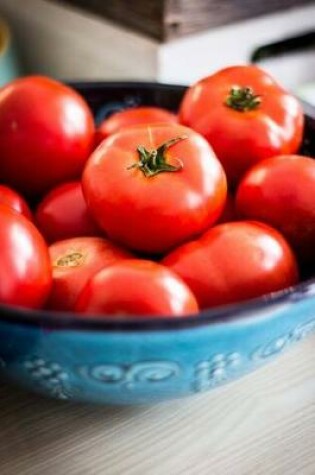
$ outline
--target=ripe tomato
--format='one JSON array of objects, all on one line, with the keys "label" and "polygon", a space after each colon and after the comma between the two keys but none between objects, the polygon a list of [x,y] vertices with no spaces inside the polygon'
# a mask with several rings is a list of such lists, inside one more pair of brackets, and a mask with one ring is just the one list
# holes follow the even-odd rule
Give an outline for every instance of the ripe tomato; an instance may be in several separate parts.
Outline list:
[{"label": "ripe tomato", "polygon": [[53,242],[73,237],[86,236],[95,236],[100,235],[100,231],[91,216],[87,208],[80,182],[70,182],[59,186],[50,191],[39,205],[35,216],[38,227],[48,242]]},{"label": "ripe tomato", "polygon": [[226,68],[198,82],[188,90],[181,104],[179,116],[181,123],[191,127],[206,137],[225,168],[229,183],[236,183],[250,166],[266,158],[279,154],[295,153],[301,144],[303,128],[303,114],[301,106],[295,98],[284,90],[265,72],[254,66],[237,66]]},{"label": "ripe tomato", "polygon": [[13,81],[0,90],[0,140],[1,146],[0,169],[1,180],[27,195],[39,195],[61,182],[79,177],[93,145],[94,133],[94,124],[92,114],[83,98],[70,88],[49,78],[37,76],[30,76]]},{"label": "ripe tomato", "polygon": [[161,261],[179,275],[193,291],[201,308],[206,308],[246,300],[293,285],[298,281],[298,273],[296,261],[293,252],[280,233],[267,225],[256,222],[243,221],[224,224],[216,226],[203,235],[199,240],[186,244],[178,248]]},{"label": "ripe tomato", "polygon": [[235,199],[229,192],[227,196],[224,209],[223,209],[222,213],[217,221],[217,224],[225,223],[233,221],[238,221],[239,217],[236,210]]},{"label": "ripe tomato", "polygon": [[134,259],[122,261],[102,270],[92,277],[81,293],[75,308],[79,313],[100,314],[108,314],[112,316],[121,315],[132,315],[141,316],[150,315],[158,318],[166,315],[178,317],[198,312],[198,305],[195,298],[190,290],[180,278],[166,267],[151,261]]},{"label": "ripe tomato", "polygon": [[42,307],[46,300],[50,290],[52,280],[50,262],[47,247],[42,237],[36,228],[28,219],[14,211],[5,205],[0,205],[0,303],[4,304],[20,306],[31,308],[38,308]]},{"label": "ripe tomato", "polygon": [[203,231],[213,223],[221,213],[226,197],[226,179],[223,169],[208,144],[200,135],[185,127],[165,124],[163,125],[141,126],[125,129],[110,137],[99,146],[89,159],[83,175],[83,191],[89,207],[95,219],[110,238],[132,249],[150,253],[162,253]]},{"label": "ripe tomato", "polygon": [[135,107],[137,108],[128,109],[115,113],[101,123],[96,132],[95,145],[97,145],[110,135],[117,132],[123,128],[142,124],[163,123],[177,123],[178,120],[176,115],[165,109],[157,107]]},{"label": "ripe tomato", "polygon": [[90,278],[101,269],[113,264],[122,259],[132,258],[131,254],[116,246],[105,239],[94,237],[78,237],[57,242],[51,245],[49,249],[52,267],[53,267],[53,288],[48,303],[48,308],[58,310],[73,310],[74,306],[79,294]]},{"label": "ripe tomato", "polygon": [[315,259],[315,160],[308,157],[294,156],[278,156],[265,160],[254,167],[245,175],[238,189],[236,204],[239,212],[242,216],[268,223],[283,233],[302,258],[306,260]]},{"label": "ripe tomato", "polygon": [[32,218],[32,213],[27,203],[23,197],[14,190],[4,185],[0,185],[0,204],[5,205],[19,213],[23,215],[28,219],[32,221],[33,217]]}]

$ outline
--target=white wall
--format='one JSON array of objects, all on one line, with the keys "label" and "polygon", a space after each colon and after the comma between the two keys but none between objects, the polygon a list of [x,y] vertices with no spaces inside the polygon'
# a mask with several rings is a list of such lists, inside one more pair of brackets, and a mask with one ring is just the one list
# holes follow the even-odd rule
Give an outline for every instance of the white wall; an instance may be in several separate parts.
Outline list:
[{"label": "white wall", "polygon": [[[162,47],[159,52],[159,72],[160,78],[167,82],[184,83],[190,83],[216,70],[226,66],[249,61],[251,54],[257,47],[308,31],[315,28],[315,5],[291,9],[276,14],[260,17],[252,20],[223,27],[175,41]],[[301,81],[315,80],[315,51],[312,52],[280,58],[275,61],[270,60],[260,63],[281,80],[286,87],[294,89]]]}]

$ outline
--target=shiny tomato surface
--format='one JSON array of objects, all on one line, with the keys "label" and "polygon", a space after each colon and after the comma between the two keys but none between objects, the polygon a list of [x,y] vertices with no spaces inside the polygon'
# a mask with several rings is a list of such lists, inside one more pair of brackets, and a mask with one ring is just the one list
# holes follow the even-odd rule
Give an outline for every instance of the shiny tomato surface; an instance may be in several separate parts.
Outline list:
[{"label": "shiny tomato surface", "polygon": [[0,303],[36,309],[43,306],[47,298],[50,291],[52,280],[50,261],[47,247],[41,235],[32,223],[22,215],[1,204],[0,207]]},{"label": "shiny tomato surface", "polygon": [[0,163],[0,176],[2,182],[27,195],[40,195],[59,183],[79,177],[93,146],[94,134],[94,123],[92,114],[83,98],[72,89],[54,80],[39,76],[29,76],[11,82],[0,90],[0,142],[1,146]]},{"label": "shiny tomato surface", "polygon": [[117,132],[123,128],[142,124],[165,123],[177,123],[178,119],[175,114],[165,109],[158,107],[148,107],[141,106],[117,112],[112,115],[103,121],[96,131],[95,141],[95,145],[97,145],[110,135]]},{"label": "shiny tomato surface", "polygon": [[222,167],[206,140],[195,132],[185,127],[176,125],[151,125],[125,129],[105,140],[91,156],[83,173],[83,191],[89,208],[97,222],[109,238],[131,249],[151,253],[162,253],[204,231],[215,222],[223,209],[226,197],[226,178]]},{"label": "shiny tomato surface", "polygon": [[47,305],[49,309],[62,310],[74,310],[74,306],[79,294],[90,278],[98,271],[123,259],[131,258],[132,255],[105,239],[94,237],[78,237],[57,242],[51,245],[49,249],[53,274],[53,288]]},{"label": "shiny tomato surface", "polygon": [[182,278],[194,293],[201,308],[208,308],[230,303],[239,302],[283,289],[298,282],[298,270],[295,256],[283,236],[276,230],[264,224],[257,222],[242,221],[217,225],[206,233],[198,240],[188,243],[178,248],[163,259],[162,263],[168,266]]},{"label": "shiny tomato surface", "polygon": [[93,315],[128,316],[149,316],[153,318],[157,318],[165,316],[178,317],[195,313],[199,310],[195,297],[187,286],[177,275],[167,268],[155,262],[144,260],[136,259],[132,260],[124,260],[102,270],[92,277],[81,293],[75,308],[80,313]]},{"label": "shiny tomato surface", "polygon": [[11,188],[4,185],[0,185],[0,204],[5,205],[14,210],[20,214],[24,215],[27,219],[32,220],[33,218],[32,213],[25,199],[21,195]]},{"label": "shiny tomato surface", "polygon": [[80,182],[71,182],[60,185],[49,192],[38,206],[35,217],[37,226],[40,230],[48,242],[53,242],[74,237],[85,236],[96,236],[100,235],[100,231],[89,213],[82,191],[82,187]]},{"label": "shiny tomato surface", "polygon": [[304,121],[302,108],[297,99],[282,88],[265,72],[255,66],[234,66],[223,69],[216,73],[203,79],[188,89],[181,104],[179,115],[180,121],[205,136],[213,148],[224,167],[230,184],[236,184],[240,179],[246,170],[256,163],[266,158],[279,154],[295,153],[301,145]]},{"label": "shiny tomato surface", "polygon": [[315,160],[306,156],[292,155],[288,156],[278,156],[265,160],[254,167],[246,174],[239,187],[236,201],[238,212],[244,217],[265,222],[271,225],[283,233],[302,259],[315,261]]}]

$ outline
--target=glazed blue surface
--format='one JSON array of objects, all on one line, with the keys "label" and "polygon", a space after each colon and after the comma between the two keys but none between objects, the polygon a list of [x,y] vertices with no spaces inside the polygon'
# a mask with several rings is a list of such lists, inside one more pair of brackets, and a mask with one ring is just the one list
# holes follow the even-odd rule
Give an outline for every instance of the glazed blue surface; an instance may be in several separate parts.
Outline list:
[{"label": "glazed blue surface", "polygon": [[315,283],[306,294],[292,295],[279,302],[259,308],[252,307],[243,312],[235,319],[212,323],[206,319],[206,313],[201,317],[198,325],[184,327],[180,324],[162,328],[155,327],[144,329],[121,328],[116,330],[96,328],[79,329],[55,328],[48,325],[17,324],[1,321],[0,326],[0,338],[1,342],[0,361],[2,373],[27,388],[61,399],[69,399],[111,404],[127,404],[152,403],[167,399],[189,395],[208,390],[248,373],[271,359],[315,330]]},{"label": "glazed blue surface", "polygon": [[[141,321],[136,318],[132,321],[87,319],[79,320],[73,315],[62,315],[0,307],[0,370],[2,375],[24,387],[60,399],[67,399],[110,404],[132,404],[151,403],[190,395],[211,389],[240,377],[267,362],[315,330],[315,279],[311,279],[292,289],[250,302],[204,312],[198,317]],[[157,104],[175,110],[184,89],[176,86],[99,84],[95,85],[77,85],[78,89],[86,96],[99,120],[113,109],[121,108],[127,103]],[[305,143],[309,147],[313,147],[307,131]],[[313,121],[308,121],[308,127],[312,127]]]}]

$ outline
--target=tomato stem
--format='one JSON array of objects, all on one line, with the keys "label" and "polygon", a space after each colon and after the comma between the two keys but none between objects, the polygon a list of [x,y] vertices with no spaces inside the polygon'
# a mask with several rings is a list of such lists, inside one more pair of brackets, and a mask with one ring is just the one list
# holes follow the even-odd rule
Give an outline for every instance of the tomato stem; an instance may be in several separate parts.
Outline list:
[{"label": "tomato stem", "polygon": [[225,101],[225,105],[237,111],[244,112],[248,111],[253,110],[260,106],[262,100],[260,95],[255,95],[253,89],[250,87],[241,87],[235,86],[231,88],[231,89]]},{"label": "tomato stem", "polygon": [[177,143],[188,138],[187,136],[181,136],[170,140],[164,143],[157,148],[150,151],[143,146],[139,146],[137,149],[139,156],[139,161],[129,166],[127,169],[131,169],[136,168],[142,171],[145,177],[151,177],[163,172],[175,172],[179,171],[183,168],[183,164],[181,160],[177,158],[172,158],[177,164],[172,164],[167,162],[166,151],[167,153],[168,149]]}]

